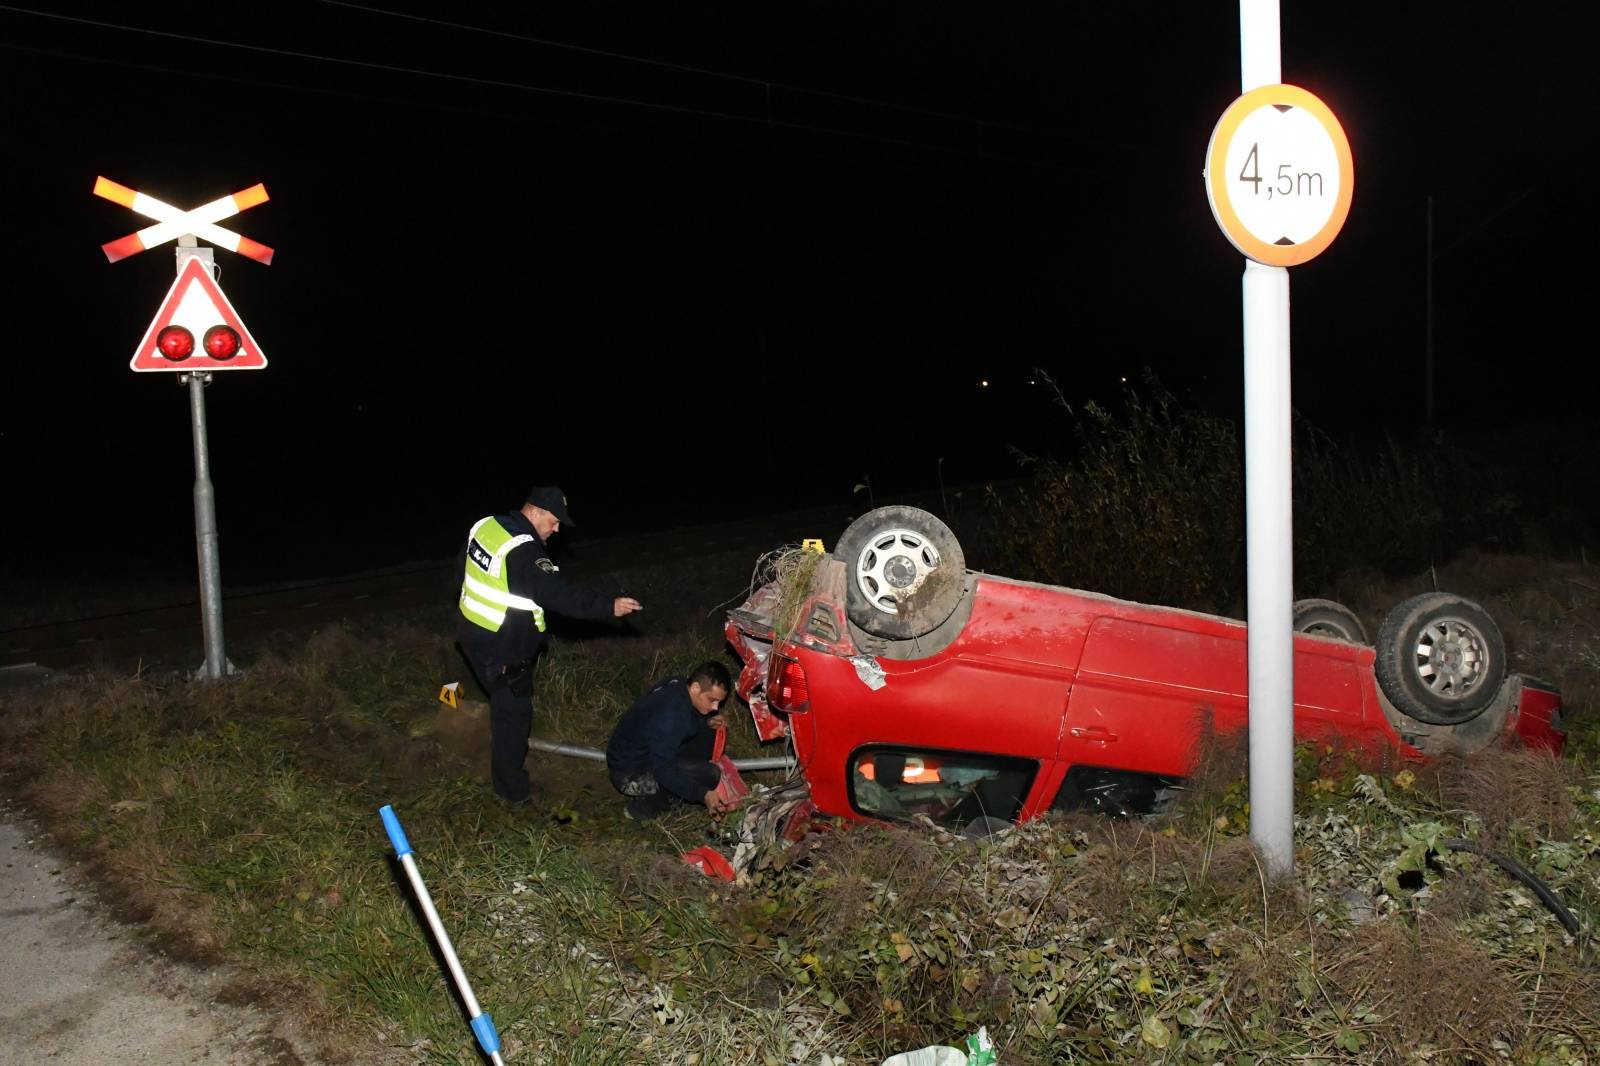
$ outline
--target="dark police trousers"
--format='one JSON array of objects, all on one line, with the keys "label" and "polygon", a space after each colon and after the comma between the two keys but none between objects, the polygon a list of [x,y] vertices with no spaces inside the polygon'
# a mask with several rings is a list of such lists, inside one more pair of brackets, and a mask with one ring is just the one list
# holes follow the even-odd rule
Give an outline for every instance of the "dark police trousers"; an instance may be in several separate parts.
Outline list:
[{"label": "dark police trousers", "polygon": [[481,662],[469,653],[468,659],[478,680],[490,695],[490,756],[492,785],[496,794],[509,802],[523,802],[529,797],[529,779],[525,768],[532,721],[532,662],[503,667],[499,664]]},{"label": "dark police trousers", "polygon": [[[683,744],[677,754],[678,769],[701,790],[701,794],[714,790],[720,782],[721,769],[710,761],[714,749],[715,735],[713,731],[707,730]],[[653,774],[647,771],[638,777],[627,778],[615,772],[611,774],[612,783],[623,795],[635,798],[648,814],[657,814],[665,812],[682,799],[660,787]]]}]

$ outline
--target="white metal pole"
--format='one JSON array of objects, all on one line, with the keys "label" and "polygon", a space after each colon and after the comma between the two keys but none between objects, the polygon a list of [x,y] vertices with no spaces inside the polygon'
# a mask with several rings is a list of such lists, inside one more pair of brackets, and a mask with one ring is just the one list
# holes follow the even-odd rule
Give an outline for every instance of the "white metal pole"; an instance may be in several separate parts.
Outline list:
[{"label": "white metal pole", "polygon": [[1240,0],[1241,78],[1242,92],[1247,92],[1265,85],[1281,84],[1280,20],[1278,0]]},{"label": "white metal pole", "polygon": [[[1290,321],[1288,270],[1247,261],[1242,282],[1244,351],[1249,728],[1251,836],[1274,880],[1293,873],[1293,604]],[[1279,0],[1240,0],[1241,91],[1281,83]]]},{"label": "white metal pole", "polygon": [[1292,498],[1288,270],[1250,262],[1246,264],[1243,281],[1245,409],[1247,592],[1251,836],[1275,878],[1293,872],[1293,741]]}]

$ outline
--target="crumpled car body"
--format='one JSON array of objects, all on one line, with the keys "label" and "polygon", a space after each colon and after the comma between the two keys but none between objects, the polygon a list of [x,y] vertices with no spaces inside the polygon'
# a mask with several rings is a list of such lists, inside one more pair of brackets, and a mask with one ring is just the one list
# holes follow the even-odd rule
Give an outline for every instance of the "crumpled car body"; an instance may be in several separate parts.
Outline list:
[{"label": "crumpled car body", "polygon": [[[1246,625],[1241,621],[964,570],[959,603],[940,627],[918,639],[884,640],[856,626],[846,606],[852,561],[824,554],[805,586],[786,605],[778,582],[763,587],[728,615],[725,634],[744,664],[735,684],[764,740],[788,736],[818,811],[850,819],[928,819],[961,831],[979,831],[1065,809],[1088,807],[1117,814],[1157,809],[1181,788],[1204,737],[1247,727]],[[1293,650],[1295,736],[1394,761],[1516,743],[1562,751],[1559,692],[1532,679],[1508,673],[1486,708],[1450,725],[1429,724],[1401,712],[1375,682],[1375,647],[1297,632]],[[779,616],[793,620],[780,632]]]}]

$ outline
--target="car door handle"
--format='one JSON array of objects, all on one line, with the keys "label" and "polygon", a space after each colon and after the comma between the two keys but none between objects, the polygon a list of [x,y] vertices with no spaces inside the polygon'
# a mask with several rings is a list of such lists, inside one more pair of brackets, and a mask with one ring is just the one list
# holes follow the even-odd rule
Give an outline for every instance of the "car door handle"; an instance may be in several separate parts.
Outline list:
[{"label": "car door handle", "polygon": [[1068,732],[1075,738],[1080,738],[1103,743],[1115,742],[1118,738],[1116,734],[1103,727],[1096,726],[1088,727],[1071,727]]}]

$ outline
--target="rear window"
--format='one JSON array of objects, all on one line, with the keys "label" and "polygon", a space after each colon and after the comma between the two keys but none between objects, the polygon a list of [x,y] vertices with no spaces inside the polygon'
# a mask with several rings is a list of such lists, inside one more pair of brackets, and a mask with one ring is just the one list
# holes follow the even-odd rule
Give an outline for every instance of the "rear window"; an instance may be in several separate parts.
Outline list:
[{"label": "rear window", "polygon": [[851,805],[860,813],[881,819],[904,820],[923,814],[935,822],[958,830],[985,816],[1014,822],[1039,768],[1036,760],[989,754],[880,745],[858,748],[851,758],[849,769]]}]

